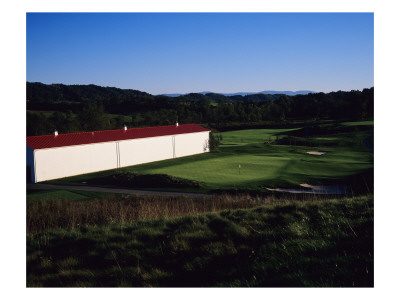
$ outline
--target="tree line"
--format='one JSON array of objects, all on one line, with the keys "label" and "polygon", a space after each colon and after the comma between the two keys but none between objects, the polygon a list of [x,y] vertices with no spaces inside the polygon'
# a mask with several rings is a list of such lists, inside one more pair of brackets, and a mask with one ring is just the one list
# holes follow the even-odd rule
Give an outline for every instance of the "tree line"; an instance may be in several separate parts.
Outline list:
[{"label": "tree line", "polygon": [[285,124],[294,120],[322,120],[327,119],[336,120],[341,119],[360,120],[373,118],[373,107],[374,91],[373,87],[360,91],[321,93],[294,96],[257,94],[244,96],[227,96],[211,93],[205,95],[193,93],[176,97],[170,97],[161,95],[155,96],[144,92],[92,85],[72,85],[32,83],[27,82],[27,135],[35,135],[50,134],[55,128],[61,133],[122,128],[124,124],[134,127],[170,125],[176,122],[202,124],[217,129],[228,127],[233,123],[248,124]]}]

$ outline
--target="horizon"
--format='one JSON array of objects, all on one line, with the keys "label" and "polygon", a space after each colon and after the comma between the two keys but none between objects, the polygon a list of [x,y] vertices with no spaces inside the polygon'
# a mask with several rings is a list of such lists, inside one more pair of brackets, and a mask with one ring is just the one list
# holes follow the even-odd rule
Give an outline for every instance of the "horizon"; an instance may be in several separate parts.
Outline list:
[{"label": "horizon", "polygon": [[[374,84],[372,86],[359,89],[345,90],[338,90],[326,92],[313,91],[305,89],[297,90],[271,90],[273,89],[268,90],[264,90],[255,92],[246,92],[242,91],[234,92],[219,92],[209,91],[207,90],[198,92],[176,93],[167,93],[153,94],[146,91],[140,90],[136,90],[140,92],[144,92],[153,96],[167,95],[176,95],[199,94],[206,93],[221,94],[223,95],[227,94],[231,95],[240,94],[259,94],[267,91],[276,93],[279,92],[289,92],[296,93],[300,92],[321,93],[332,93],[341,91],[342,92],[360,91],[367,89],[374,88]],[[65,86],[72,85],[93,85],[105,88],[115,88],[123,90],[135,90],[137,89],[126,88],[122,88],[115,86],[107,86],[99,85],[91,83],[85,84],[73,84],[55,83],[51,83],[35,82],[27,81],[27,83],[33,83],[31,84],[38,83],[48,85],[67,85]]]},{"label": "horizon", "polygon": [[369,13],[26,13],[26,31],[27,81],[49,84],[56,82],[64,84],[92,84],[144,91],[152,95],[165,94],[184,94],[194,92],[210,91],[223,94],[240,93],[256,93],[267,90],[282,91],[310,90],[316,92],[323,92],[359,90],[374,85],[374,13]]}]

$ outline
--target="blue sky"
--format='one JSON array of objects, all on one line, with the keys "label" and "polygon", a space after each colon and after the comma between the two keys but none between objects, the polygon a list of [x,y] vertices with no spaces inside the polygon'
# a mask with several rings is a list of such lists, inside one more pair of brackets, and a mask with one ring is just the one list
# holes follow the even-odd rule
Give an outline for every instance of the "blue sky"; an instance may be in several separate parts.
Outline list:
[{"label": "blue sky", "polygon": [[257,92],[265,90],[309,90],[325,92],[368,88],[374,86],[374,15],[370,13],[179,13],[27,13],[27,81],[33,82],[75,84],[92,84],[145,91],[152,94],[197,92],[208,91],[228,93],[239,92]]}]

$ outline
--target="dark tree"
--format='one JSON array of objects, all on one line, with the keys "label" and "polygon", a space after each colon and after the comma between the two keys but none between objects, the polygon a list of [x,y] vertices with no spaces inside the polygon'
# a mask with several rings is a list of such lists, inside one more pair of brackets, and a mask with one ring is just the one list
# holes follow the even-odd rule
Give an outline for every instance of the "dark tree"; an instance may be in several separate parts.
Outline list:
[{"label": "dark tree", "polygon": [[221,134],[217,133],[210,132],[209,141],[209,147],[210,151],[217,151],[222,140],[223,139]]}]

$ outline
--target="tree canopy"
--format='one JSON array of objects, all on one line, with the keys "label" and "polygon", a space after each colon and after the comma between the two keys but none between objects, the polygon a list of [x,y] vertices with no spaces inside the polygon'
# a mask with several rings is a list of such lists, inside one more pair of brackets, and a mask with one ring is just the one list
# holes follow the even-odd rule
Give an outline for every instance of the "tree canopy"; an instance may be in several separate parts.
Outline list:
[{"label": "tree canopy", "polygon": [[373,87],[360,91],[321,93],[291,96],[275,94],[271,95],[258,94],[243,96],[227,96],[211,93],[203,95],[194,93],[175,97],[170,97],[161,95],[155,96],[141,91],[91,85],[74,85],[31,83],[27,81],[27,135],[50,134],[54,129],[58,129],[61,133],[83,131],[113,129],[120,128],[125,124],[132,127],[170,125],[176,122],[206,124],[213,128],[220,129],[230,126],[234,123],[249,124],[264,124],[268,123],[285,124],[292,120],[307,120],[340,119],[359,120],[373,118],[373,107],[374,91]]}]

